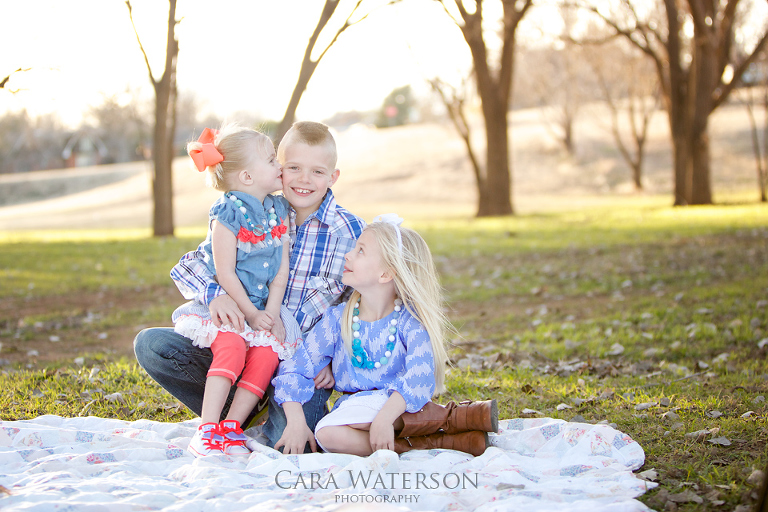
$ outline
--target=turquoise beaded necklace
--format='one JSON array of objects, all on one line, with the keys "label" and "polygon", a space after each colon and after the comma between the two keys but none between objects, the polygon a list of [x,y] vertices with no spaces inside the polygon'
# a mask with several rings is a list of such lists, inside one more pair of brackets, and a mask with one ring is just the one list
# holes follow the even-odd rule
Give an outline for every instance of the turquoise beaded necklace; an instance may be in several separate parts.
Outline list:
[{"label": "turquoise beaded necklace", "polygon": [[398,321],[402,310],[402,299],[396,298],[394,302],[395,304],[393,318],[390,322],[388,341],[384,355],[378,361],[374,361],[362,347],[361,333],[360,332],[361,326],[359,316],[359,310],[360,302],[358,298],[353,311],[352,324],[353,337],[352,346],[353,355],[351,359],[353,366],[358,368],[377,369],[388,363],[394,349],[396,337]]},{"label": "turquoise beaded necklace", "polygon": [[[231,192],[227,192],[226,197],[235,203],[235,204],[243,214],[252,231],[258,235],[263,235],[267,229],[260,225],[256,225],[249,216],[246,207],[244,206],[243,201],[238,198]],[[275,227],[277,224],[277,215],[273,206],[268,209],[269,219],[268,223],[270,227]]]}]

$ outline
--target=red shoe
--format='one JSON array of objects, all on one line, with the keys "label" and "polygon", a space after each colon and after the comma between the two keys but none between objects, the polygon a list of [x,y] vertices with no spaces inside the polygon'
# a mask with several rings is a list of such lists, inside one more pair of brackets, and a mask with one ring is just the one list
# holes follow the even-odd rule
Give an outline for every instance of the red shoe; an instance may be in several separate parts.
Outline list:
[{"label": "red shoe", "polygon": [[245,436],[239,422],[235,420],[224,420],[219,425],[219,432],[223,438],[223,452],[228,455],[249,455],[251,451],[246,445],[247,436]]},{"label": "red shoe", "polygon": [[223,444],[224,438],[219,433],[219,425],[215,423],[205,423],[199,426],[188,446],[188,451],[197,457],[201,457],[223,453]]}]

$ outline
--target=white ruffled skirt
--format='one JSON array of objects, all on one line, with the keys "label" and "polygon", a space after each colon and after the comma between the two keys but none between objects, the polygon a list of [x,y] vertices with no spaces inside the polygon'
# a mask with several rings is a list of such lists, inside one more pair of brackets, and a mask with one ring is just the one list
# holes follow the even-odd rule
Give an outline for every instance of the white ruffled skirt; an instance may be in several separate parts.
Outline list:
[{"label": "white ruffled skirt", "polygon": [[184,304],[175,310],[172,316],[175,332],[189,338],[196,347],[203,348],[209,348],[220,332],[232,332],[244,338],[249,347],[271,347],[281,360],[290,358],[303,340],[302,333],[294,316],[285,306],[281,306],[280,316],[286,331],[285,341],[279,341],[271,332],[263,330],[254,330],[245,322],[245,330],[241,333],[229,326],[218,327],[213,323],[208,307],[198,301],[191,301]]}]

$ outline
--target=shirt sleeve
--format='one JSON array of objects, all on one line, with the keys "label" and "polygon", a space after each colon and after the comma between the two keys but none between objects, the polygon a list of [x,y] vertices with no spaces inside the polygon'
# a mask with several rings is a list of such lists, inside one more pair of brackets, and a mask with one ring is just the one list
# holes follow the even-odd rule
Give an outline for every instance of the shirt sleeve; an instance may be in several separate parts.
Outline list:
[{"label": "shirt sleeve", "polygon": [[272,381],[275,391],[275,399],[279,405],[289,401],[305,403],[314,395],[314,376],[323,368],[331,363],[336,340],[340,338],[340,334],[338,318],[339,307],[332,311],[328,311],[306,336],[305,340],[297,349],[292,357],[281,362],[278,368],[278,374]]},{"label": "shirt sleeve", "polygon": [[215,220],[224,226],[225,226],[237,236],[242,226],[240,219],[239,220],[240,213],[234,203],[228,199],[224,199],[215,203],[214,203],[209,212],[209,226],[213,220]]},{"label": "shirt sleeve", "polygon": [[406,403],[406,412],[418,412],[432,397],[436,388],[434,358],[430,337],[420,322],[409,314],[409,318],[404,324],[402,330],[406,353],[405,368],[395,381],[390,383],[387,389],[389,395],[396,391],[403,397]]},{"label": "shirt sleeve", "polygon": [[207,305],[215,298],[226,293],[215,280],[215,276],[211,273],[203,259],[204,252],[197,250],[185,254],[175,266],[171,269],[170,276],[185,299],[197,301]]}]

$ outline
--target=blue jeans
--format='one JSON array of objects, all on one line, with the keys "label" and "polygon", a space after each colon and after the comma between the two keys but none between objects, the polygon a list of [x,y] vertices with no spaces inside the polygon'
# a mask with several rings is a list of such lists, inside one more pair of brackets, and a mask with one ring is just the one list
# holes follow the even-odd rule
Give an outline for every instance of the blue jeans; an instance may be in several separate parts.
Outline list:
[{"label": "blue jeans", "polygon": [[[213,357],[210,349],[202,349],[194,346],[189,339],[176,333],[172,328],[147,328],[138,333],[134,341],[134,352],[140,365],[157,383],[196,414],[201,414],[207,372]],[[270,385],[268,390],[269,398],[269,416],[263,430],[269,441],[269,446],[273,447],[280,438],[286,425],[286,418],[282,407],[274,401],[274,388]],[[313,431],[318,421],[328,412],[327,401],[331,393],[330,389],[316,389],[312,398],[303,407],[307,424]],[[233,387],[223,409],[221,418],[224,419],[229,408],[235,391]],[[305,452],[310,451],[308,443]],[[250,417],[243,424],[248,424]]]}]

